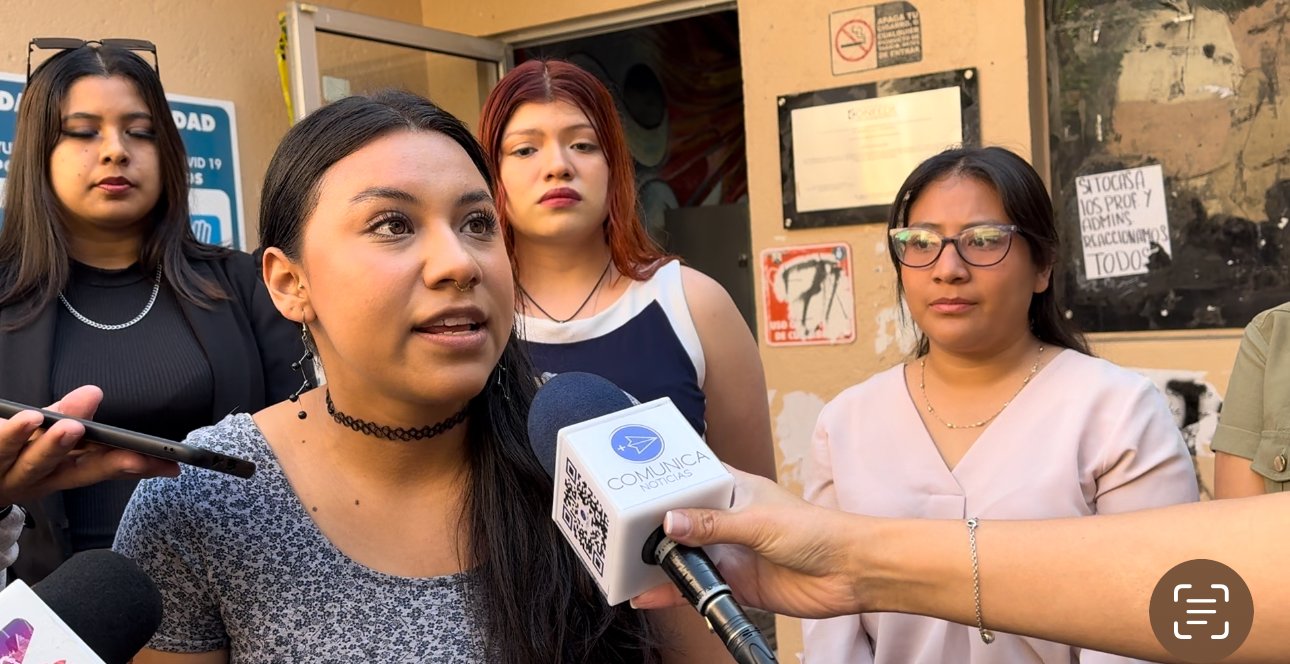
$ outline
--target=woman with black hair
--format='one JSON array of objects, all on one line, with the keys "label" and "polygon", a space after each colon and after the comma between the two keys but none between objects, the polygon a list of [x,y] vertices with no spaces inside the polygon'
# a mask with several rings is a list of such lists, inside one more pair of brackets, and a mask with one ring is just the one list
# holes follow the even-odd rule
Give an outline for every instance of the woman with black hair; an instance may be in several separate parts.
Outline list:
[{"label": "woman with black hair", "polygon": [[[1052,283],[1059,250],[1051,202],[1037,173],[1021,157],[999,147],[950,149],[925,161],[906,179],[895,200],[889,227],[889,246],[899,291],[920,333],[914,358],[841,393],[822,411],[815,433],[805,489],[807,499],[824,506],[872,516],[941,519],[1026,519],[1122,512],[1198,500],[1192,462],[1164,398],[1147,378],[1091,356],[1082,336],[1061,311]],[[927,617],[873,613],[805,623],[806,662],[1108,662],[1110,656],[1016,635],[988,632]]]},{"label": "woman with black hair", "polygon": [[[401,661],[538,663],[696,661],[687,633],[651,639],[645,616],[625,606],[609,608],[548,515],[554,487],[526,442],[526,417],[537,384],[514,332],[514,281],[499,229],[483,152],[463,123],[419,96],[392,92],[342,99],[313,112],[287,133],[266,171],[260,219],[266,283],[279,311],[302,327],[327,379],[325,385],[251,415],[235,415],[191,435],[190,442],[253,460],[259,468],[250,481],[201,470],[143,483],[127,511],[116,545],[153,577],[165,598],[163,623],[138,663],[256,661]],[[721,653],[719,642],[700,627],[697,636]]]},{"label": "woman with black hair", "polygon": [[[91,41],[55,54],[32,73],[20,104],[5,193],[4,223],[0,231],[0,397],[37,406],[56,401],[80,385],[97,385],[105,395],[96,417],[104,423],[175,440],[236,410],[255,410],[287,397],[301,381],[289,366],[302,352],[298,331],[273,308],[250,255],[196,242],[189,225],[186,155],[155,69],[139,56],[109,40],[110,46]],[[138,477],[59,492],[28,504],[37,526],[24,534],[15,570],[25,581],[36,582],[76,551],[109,547]]]}]

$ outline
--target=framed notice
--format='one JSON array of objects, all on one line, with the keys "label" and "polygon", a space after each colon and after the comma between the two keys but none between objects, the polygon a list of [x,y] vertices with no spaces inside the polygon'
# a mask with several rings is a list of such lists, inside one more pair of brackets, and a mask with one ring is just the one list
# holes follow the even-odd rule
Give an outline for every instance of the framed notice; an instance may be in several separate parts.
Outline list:
[{"label": "framed notice", "polygon": [[977,70],[971,68],[785,96],[778,99],[783,205],[783,226],[788,229],[885,222],[894,196],[908,174],[923,160],[951,146],[980,144],[980,118]]},{"label": "framed notice", "polygon": [[855,340],[854,299],[852,288],[852,265],[850,247],[845,243],[780,247],[764,249],[760,257],[761,279],[766,320],[763,327],[767,344],[773,346],[794,346],[849,343]]}]

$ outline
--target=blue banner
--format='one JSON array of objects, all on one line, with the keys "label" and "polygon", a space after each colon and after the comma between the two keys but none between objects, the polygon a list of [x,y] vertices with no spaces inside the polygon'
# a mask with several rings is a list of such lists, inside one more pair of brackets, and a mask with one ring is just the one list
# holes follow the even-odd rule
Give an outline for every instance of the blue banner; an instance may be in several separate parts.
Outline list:
[{"label": "blue banner", "polygon": [[[240,170],[237,148],[236,116],[231,102],[178,95],[167,95],[173,118],[187,151],[189,173],[191,222],[194,233],[200,241],[246,250],[245,223],[243,215]],[[0,215],[3,215],[3,184],[7,177],[17,114],[16,110],[25,81],[22,77],[0,73]]]}]

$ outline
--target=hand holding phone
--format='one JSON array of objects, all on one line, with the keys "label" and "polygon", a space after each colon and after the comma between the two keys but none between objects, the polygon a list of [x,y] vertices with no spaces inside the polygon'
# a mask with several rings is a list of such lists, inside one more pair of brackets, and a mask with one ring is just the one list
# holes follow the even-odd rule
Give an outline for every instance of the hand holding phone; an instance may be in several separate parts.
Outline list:
[{"label": "hand holding phone", "polygon": [[[105,426],[89,422],[102,398],[102,392],[97,387],[87,386],[71,391],[59,402],[42,410],[7,401],[0,410],[0,457],[0,506],[16,502],[34,500],[56,491],[94,484],[103,480],[179,475],[177,453],[166,453],[164,446],[197,450],[168,440],[146,437],[166,445],[136,445],[159,453],[142,452],[126,447],[94,445],[79,447],[86,441],[101,443],[93,432],[105,432]],[[225,466],[249,473],[254,469],[227,461]],[[131,440],[124,440],[122,445],[132,445]],[[142,434],[125,432],[136,437]]]},{"label": "hand holding phone", "polygon": [[177,442],[103,424],[52,410],[40,409],[6,400],[0,398],[0,417],[10,418],[23,411],[36,410],[43,416],[42,428],[51,429],[57,422],[69,420],[79,423],[84,429],[84,438],[89,441],[158,458],[223,472],[248,479],[254,473],[255,465],[250,461]]}]

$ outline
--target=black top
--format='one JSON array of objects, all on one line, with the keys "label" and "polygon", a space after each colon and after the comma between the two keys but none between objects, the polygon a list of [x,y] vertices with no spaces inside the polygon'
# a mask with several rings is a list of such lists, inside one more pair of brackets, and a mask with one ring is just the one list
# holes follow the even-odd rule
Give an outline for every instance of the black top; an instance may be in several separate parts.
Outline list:
[{"label": "black top", "polygon": [[[214,423],[235,412],[254,412],[288,397],[300,384],[301,376],[289,366],[303,354],[298,325],[286,319],[276,310],[262,281],[257,259],[243,252],[233,252],[208,260],[189,260],[194,273],[218,286],[227,297],[203,307],[184,299],[176,299],[179,311],[201,352],[210,373],[208,410],[204,423]],[[15,321],[21,312],[12,307],[0,307],[0,397],[41,407],[54,401],[55,345],[58,329],[70,329],[58,321],[64,308],[55,298],[31,322],[21,328],[5,331],[2,327]],[[19,557],[10,571],[30,584],[40,580],[72,553],[71,536],[63,492],[57,492],[35,503],[26,505],[36,525],[22,534]],[[125,322],[141,311],[151,287],[151,275],[147,275],[143,296],[136,295],[127,311],[114,316],[100,312],[77,292],[68,293],[70,302],[93,320],[107,324]],[[155,358],[160,356],[155,347],[143,349]],[[135,326],[144,325],[155,311]]]},{"label": "black top", "polygon": [[[174,291],[163,281],[155,302],[145,317],[130,327],[112,331],[97,329],[75,318],[64,306],[58,306],[50,382],[54,398],[86,384],[102,387],[104,398],[95,415],[95,421],[172,440],[183,440],[188,432],[211,423],[212,371],[191,327],[184,318]],[[130,321],[144,309],[153,291],[156,276],[138,265],[119,270],[104,270],[73,262],[64,296],[79,313],[93,321],[110,326]],[[118,524],[138,480],[119,480],[66,491],[64,497],[73,552],[89,549],[111,548]]]}]

